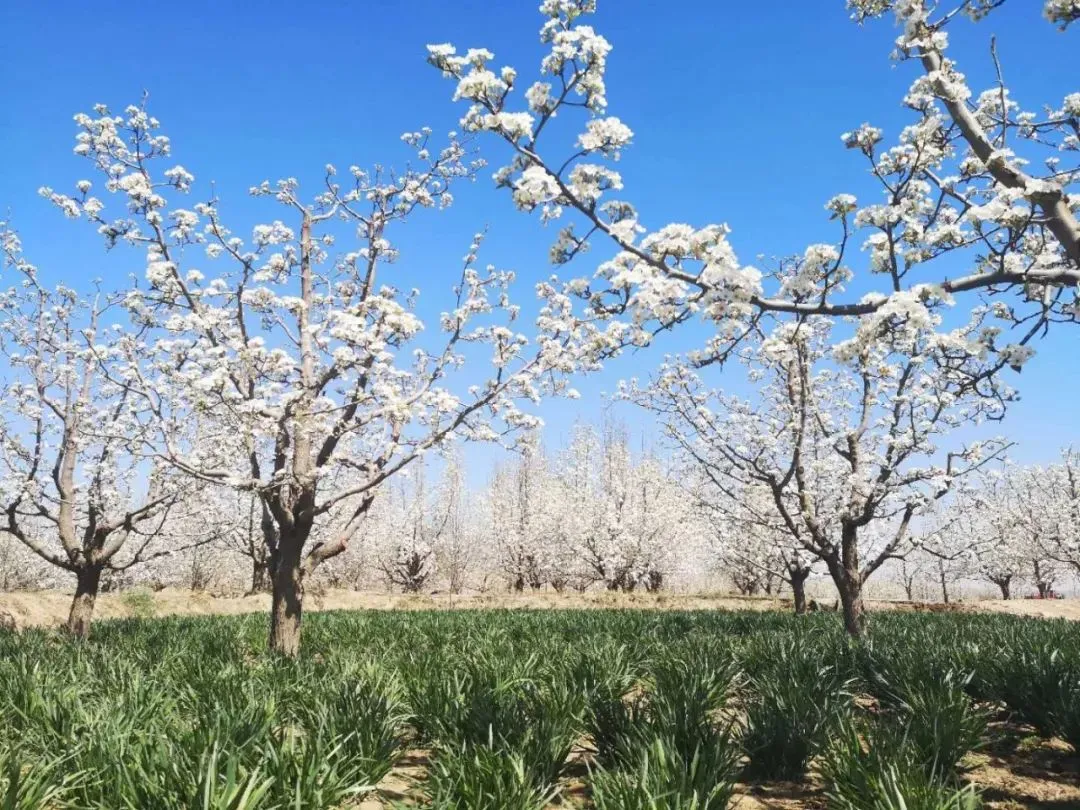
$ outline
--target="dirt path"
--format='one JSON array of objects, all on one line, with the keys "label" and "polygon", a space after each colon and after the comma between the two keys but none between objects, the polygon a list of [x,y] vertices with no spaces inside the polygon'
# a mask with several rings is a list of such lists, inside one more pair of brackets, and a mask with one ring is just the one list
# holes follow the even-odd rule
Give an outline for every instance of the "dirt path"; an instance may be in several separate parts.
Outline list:
[{"label": "dirt path", "polygon": [[[408,595],[342,590],[333,590],[322,593],[310,593],[306,610],[350,610],[367,609],[392,610],[517,608],[522,609],[596,609],[601,608],[711,610],[747,610],[790,609],[790,601],[770,598],[745,598],[711,594],[613,594],[605,592],[584,594],[526,594]],[[157,593],[141,592],[101,595],[96,612],[99,618],[118,618],[151,613],[155,615],[229,615],[269,611],[269,597],[264,594],[249,596],[216,596],[208,593],[166,589]],[[871,610],[908,610],[986,612],[1003,612],[1021,615],[1080,620],[1080,599],[1048,600],[1019,599],[978,601],[949,605],[897,602],[869,602]],[[0,616],[7,614],[13,618],[17,627],[58,626],[65,621],[72,596],[62,591],[0,593]]]}]

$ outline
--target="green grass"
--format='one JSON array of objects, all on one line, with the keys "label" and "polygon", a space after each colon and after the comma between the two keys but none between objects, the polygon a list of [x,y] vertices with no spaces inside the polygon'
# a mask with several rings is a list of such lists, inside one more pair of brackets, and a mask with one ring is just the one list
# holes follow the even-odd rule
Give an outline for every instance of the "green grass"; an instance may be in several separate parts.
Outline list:
[{"label": "green grass", "polygon": [[411,789],[420,805],[441,808],[539,808],[553,800],[598,807],[717,810],[728,806],[735,782],[797,779],[809,769],[823,776],[830,807],[974,809],[981,800],[960,782],[963,755],[988,742],[987,712],[1003,710],[1078,745],[1080,635],[1072,624],[1007,616],[898,614],[875,615],[866,646],[854,646],[834,615],[796,617],[778,613],[494,610],[490,611],[319,613],[306,619],[304,654],[295,662],[265,655],[265,617],[135,618],[97,624],[93,639],[79,643],[53,631],[0,635],[0,808],[161,808],[165,810],[271,810],[350,807],[373,790],[411,748],[424,749],[428,776]]},{"label": "green grass", "polygon": [[824,747],[835,727],[851,710],[850,684],[837,664],[830,660],[827,645],[814,643],[814,638],[803,635],[773,639],[772,656],[748,682],[745,721],[742,743],[748,759],[745,770],[746,778],[756,781],[774,779],[795,780],[803,776],[812,757]]}]

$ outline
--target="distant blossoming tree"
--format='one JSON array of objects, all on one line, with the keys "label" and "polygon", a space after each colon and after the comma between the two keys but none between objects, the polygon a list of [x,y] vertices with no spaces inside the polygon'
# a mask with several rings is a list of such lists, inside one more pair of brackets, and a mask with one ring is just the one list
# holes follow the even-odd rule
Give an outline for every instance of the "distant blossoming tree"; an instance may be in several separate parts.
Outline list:
[{"label": "distant blossoming tree", "polygon": [[691,498],[672,480],[659,458],[647,453],[635,459],[625,430],[608,424],[602,432],[580,426],[569,448],[556,459],[555,475],[566,494],[560,501],[574,505],[571,509],[559,508],[555,519],[561,525],[574,562],[576,581],[600,583],[609,590],[660,590],[696,529]]},{"label": "distant blossoming tree", "polygon": [[1080,452],[1071,447],[1062,450],[1060,462],[1032,470],[1031,477],[1039,486],[1038,492],[1053,516],[1053,528],[1041,535],[1042,552],[1053,561],[1069,567],[1075,573],[1080,573]]},{"label": "distant blossoming tree", "polygon": [[416,593],[433,585],[437,575],[445,576],[452,593],[462,590],[475,550],[468,547],[476,544],[476,539],[465,535],[466,526],[464,510],[465,488],[457,458],[451,456],[444,464],[437,479],[432,480],[430,465],[423,462],[414,465],[407,475],[398,476],[380,496],[370,515],[371,529],[365,531],[385,582],[407,593]]},{"label": "distant blossoming tree", "polygon": [[936,334],[933,321],[906,320],[901,327],[889,321],[863,320],[859,327],[885,331],[871,339],[858,335],[832,346],[832,322],[817,315],[801,321],[781,324],[768,338],[742,355],[758,393],[744,399],[706,387],[692,365],[673,358],[648,385],[626,384],[622,395],[659,415],[666,435],[695,464],[716,498],[742,498],[748,490],[764,489],[770,496],[769,508],[757,520],[763,526],[783,526],[792,542],[823,562],[837,588],[848,632],[860,636],[864,622],[863,586],[887,560],[902,558],[912,547],[911,523],[959,481],[985,466],[1006,448],[1004,441],[991,439],[939,453],[937,444],[954,429],[997,416],[1010,392],[1001,388],[957,394],[949,375],[931,361],[936,344],[954,339]]},{"label": "distant blossoming tree", "polygon": [[573,561],[568,532],[584,518],[588,494],[583,485],[567,491],[553,472],[550,461],[541,449],[534,446],[496,469],[483,495],[486,530],[485,538],[492,548],[498,566],[512,591],[537,590],[549,584],[558,589],[572,583]]},{"label": "distant blossoming tree", "polygon": [[578,425],[567,448],[548,456],[536,449],[497,471],[487,490],[490,532],[513,590],[538,589],[548,585],[558,591],[571,588],[582,591],[594,585],[613,591],[660,590],[676,568],[676,562],[697,534],[691,499],[674,481],[660,459],[649,454],[634,457],[625,431],[608,425],[602,430]]},{"label": "distant blossoming tree", "polygon": [[492,571],[494,556],[490,544],[486,543],[483,529],[479,494],[468,487],[463,457],[454,447],[446,451],[438,487],[437,508],[446,515],[446,523],[435,549],[435,564],[441,583],[452,594],[459,594],[468,587],[483,588]]},{"label": "distant blossoming tree", "polygon": [[1063,572],[1062,563],[1067,564],[1076,555],[1069,550],[1076,547],[1077,492],[1072,475],[1075,459],[1069,451],[1064,451],[1061,463],[1042,466],[1013,465],[1005,469],[999,479],[990,482],[961,508],[972,525],[975,550],[980,570],[1000,587],[1004,598],[1009,598],[1008,579],[1026,580],[1033,584],[1040,597],[1048,597]]},{"label": "distant blossoming tree", "polygon": [[791,589],[794,611],[799,616],[808,610],[806,584],[819,562],[818,557],[809,551],[794,537],[777,513],[771,489],[758,484],[736,490],[712,480],[709,467],[698,465],[692,457],[688,462],[688,475],[700,480],[693,489],[705,525],[711,528],[714,548],[723,573],[727,574],[740,592],[746,595],[755,595],[760,590],[771,595],[774,584],[785,583]]}]

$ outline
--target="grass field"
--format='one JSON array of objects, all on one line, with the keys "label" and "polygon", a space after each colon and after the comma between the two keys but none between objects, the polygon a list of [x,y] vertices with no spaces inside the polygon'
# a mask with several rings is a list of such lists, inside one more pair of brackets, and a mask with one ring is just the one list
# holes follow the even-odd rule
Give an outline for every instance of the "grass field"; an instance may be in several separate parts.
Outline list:
[{"label": "grass field", "polygon": [[264,615],[102,621],[90,642],[75,643],[47,629],[0,634],[0,804],[6,810],[47,807],[231,810],[416,806],[518,810],[560,805],[608,810],[717,810],[724,807],[940,810],[1080,807],[1080,634],[1073,623],[998,615],[886,613],[875,614],[867,647],[851,646],[835,615],[796,617],[777,612],[490,610],[483,611],[325,612],[306,619],[303,656],[296,663],[266,657]]},{"label": "grass field", "polygon": [[[487,610],[495,608],[548,610],[585,609],[726,610],[792,610],[792,600],[767,596],[744,597],[723,593],[634,592],[629,594],[600,591],[558,593],[551,591],[512,593],[508,592],[411,594],[346,589],[308,590],[305,611],[340,610]],[[247,613],[268,614],[270,607],[270,594],[236,595],[216,595],[209,592],[167,588],[160,591],[140,589],[100,594],[94,616],[107,619],[155,616],[237,615]],[[1000,613],[1080,621],[1080,599],[983,599],[954,602],[949,605],[870,599],[867,604],[871,611],[899,610],[906,611]],[[65,623],[71,604],[71,593],[57,590],[0,592],[0,618],[7,614],[18,627],[60,627]],[[821,602],[831,608],[836,597],[830,595]]]}]

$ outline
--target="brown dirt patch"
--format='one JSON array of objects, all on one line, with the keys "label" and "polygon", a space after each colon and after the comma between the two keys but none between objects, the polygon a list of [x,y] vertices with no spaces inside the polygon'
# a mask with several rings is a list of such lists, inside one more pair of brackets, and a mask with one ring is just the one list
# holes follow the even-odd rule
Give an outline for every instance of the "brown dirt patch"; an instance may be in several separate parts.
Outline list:
[{"label": "brown dirt patch", "polygon": [[1080,808],[1080,759],[1063,740],[1039,738],[1029,726],[997,721],[989,726],[990,744],[980,752],[969,755],[964,764],[970,767],[966,777],[983,790],[987,807],[1002,810],[1066,808]]},{"label": "brown dirt patch", "polygon": [[[992,724],[990,730],[992,741],[987,748],[966,758],[963,764],[966,768],[965,779],[972,782],[981,790],[987,810],[1080,810],[1080,758],[1062,740],[1038,738],[1029,727],[1000,721]],[[803,781],[737,785],[732,810],[825,810],[827,803],[820,778],[813,772]],[[362,810],[381,810],[422,805],[422,784],[429,762],[429,752],[418,749],[409,751],[381,783],[376,794],[367,797],[357,806]],[[578,747],[570,757],[562,791],[549,810],[590,807],[586,781],[589,755],[586,748]]]}]

